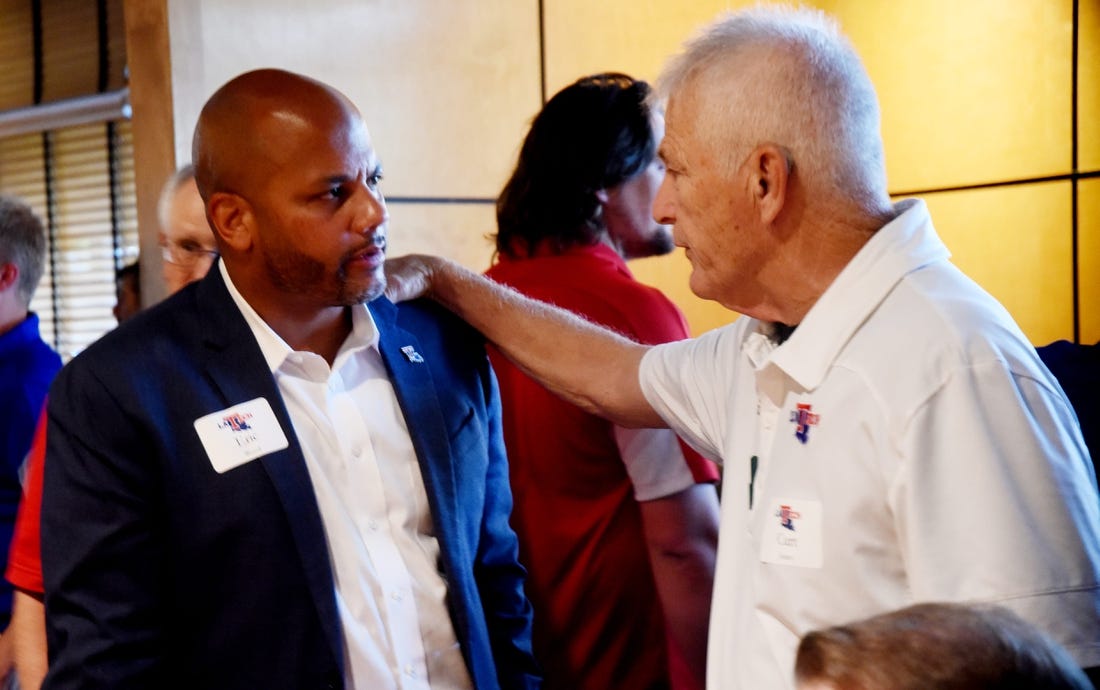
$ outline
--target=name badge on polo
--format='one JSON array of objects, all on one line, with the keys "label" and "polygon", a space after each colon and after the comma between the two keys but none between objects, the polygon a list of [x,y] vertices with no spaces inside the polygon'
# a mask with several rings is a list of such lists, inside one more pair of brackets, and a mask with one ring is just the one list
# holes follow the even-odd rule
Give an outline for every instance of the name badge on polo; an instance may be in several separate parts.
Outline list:
[{"label": "name badge on polo", "polygon": [[823,562],[822,507],[820,501],[807,499],[775,498],[769,506],[762,506],[768,511],[764,517],[765,525],[761,538],[760,559],[766,563],[806,568],[822,568]]},{"label": "name badge on polo", "polygon": [[288,441],[268,401],[264,398],[257,398],[204,416],[194,421],[194,426],[214,469],[220,474],[262,456],[288,447]]}]

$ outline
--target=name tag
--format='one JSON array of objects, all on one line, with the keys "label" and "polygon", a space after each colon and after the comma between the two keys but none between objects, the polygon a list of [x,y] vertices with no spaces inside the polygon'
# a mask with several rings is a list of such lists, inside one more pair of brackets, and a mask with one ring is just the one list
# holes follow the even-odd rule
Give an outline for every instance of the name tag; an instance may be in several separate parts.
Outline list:
[{"label": "name tag", "polygon": [[264,398],[258,398],[206,415],[194,421],[194,426],[213,467],[219,474],[244,464],[256,458],[288,447],[288,441],[268,401]]},{"label": "name tag", "polygon": [[820,501],[805,499],[795,499],[775,498],[767,508],[769,513],[765,518],[765,528],[762,534],[760,556],[761,562],[807,568],[821,568],[823,564],[822,508]]}]

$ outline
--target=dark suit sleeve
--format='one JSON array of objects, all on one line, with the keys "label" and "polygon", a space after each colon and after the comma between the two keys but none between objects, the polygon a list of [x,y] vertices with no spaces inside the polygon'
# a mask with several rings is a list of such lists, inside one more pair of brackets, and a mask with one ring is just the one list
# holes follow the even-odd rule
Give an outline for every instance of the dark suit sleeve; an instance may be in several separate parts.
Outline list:
[{"label": "dark suit sleeve", "polygon": [[532,608],[523,590],[525,571],[518,561],[518,540],[509,523],[512,501],[501,423],[501,405],[495,377],[487,365],[484,375],[489,424],[489,461],[486,476],[485,503],[475,567],[475,574],[486,617],[500,685],[503,690],[540,688],[541,675],[533,655],[531,639]]},{"label": "dark suit sleeve", "polygon": [[81,360],[63,371],[51,391],[48,407],[48,435],[42,511],[42,554],[50,663],[44,688],[83,688],[166,687],[158,671],[167,645],[160,627],[164,577],[159,572],[164,561],[157,533],[163,523],[148,497],[157,495],[155,473],[143,459],[153,455],[153,441],[141,421],[129,416],[108,384],[120,371],[103,373],[96,363]]}]

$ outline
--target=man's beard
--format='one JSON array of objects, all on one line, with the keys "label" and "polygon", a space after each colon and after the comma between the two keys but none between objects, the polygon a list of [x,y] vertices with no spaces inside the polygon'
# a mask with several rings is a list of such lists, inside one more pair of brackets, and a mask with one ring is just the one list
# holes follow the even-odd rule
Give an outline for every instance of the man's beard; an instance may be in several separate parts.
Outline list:
[{"label": "man's beard", "polygon": [[[377,278],[371,280],[365,285],[354,285],[349,283],[347,266],[364,248],[360,248],[344,256],[335,274],[329,273],[322,262],[295,252],[267,252],[264,260],[267,273],[273,284],[288,292],[299,294],[310,294],[316,296],[320,302],[328,306],[351,306],[371,301],[382,294],[385,288],[385,279],[381,269],[377,273]],[[381,244],[384,250],[384,239]]]}]

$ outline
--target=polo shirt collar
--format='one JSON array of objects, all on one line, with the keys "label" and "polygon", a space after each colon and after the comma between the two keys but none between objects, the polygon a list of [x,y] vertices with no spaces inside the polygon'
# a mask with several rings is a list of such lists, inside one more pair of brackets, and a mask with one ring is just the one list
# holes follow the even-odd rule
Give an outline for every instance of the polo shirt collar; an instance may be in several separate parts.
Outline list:
[{"label": "polo shirt collar", "polygon": [[812,390],[819,385],[843,348],[863,323],[905,275],[931,263],[947,260],[951,254],[936,234],[924,200],[909,199],[896,204],[898,216],[875,233],[846,266],[808,312],[802,322],[786,342],[774,350],[771,361],[806,390]]}]

